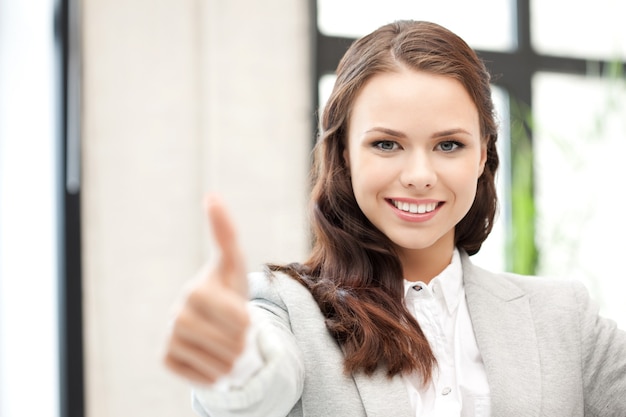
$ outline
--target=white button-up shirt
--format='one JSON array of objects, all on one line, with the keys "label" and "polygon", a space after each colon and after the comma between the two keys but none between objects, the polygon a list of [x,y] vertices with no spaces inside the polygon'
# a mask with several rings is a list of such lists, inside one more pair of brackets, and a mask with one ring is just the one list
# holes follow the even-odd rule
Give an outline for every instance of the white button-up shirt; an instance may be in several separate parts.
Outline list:
[{"label": "white button-up shirt", "polygon": [[459,251],[455,249],[451,264],[429,283],[405,281],[405,302],[408,309],[415,317],[430,344],[437,361],[432,380],[427,386],[422,386],[420,377],[416,375],[405,377],[411,403],[417,417],[459,416],[464,417],[481,417],[490,415],[490,399],[486,373],[476,341],[466,302]]}]

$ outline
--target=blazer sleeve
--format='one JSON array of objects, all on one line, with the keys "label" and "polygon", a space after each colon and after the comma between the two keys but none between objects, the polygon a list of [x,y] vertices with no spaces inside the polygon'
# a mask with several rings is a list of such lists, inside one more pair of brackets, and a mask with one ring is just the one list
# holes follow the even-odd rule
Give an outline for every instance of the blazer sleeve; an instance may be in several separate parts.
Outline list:
[{"label": "blazer sleeve", "polygon": [[254,325],[258,326],[257,341],[259,349],[265,364],[242,387],[225,391],[195,388],[192,393],[192,406],[196,413],[203,417],[257,417],[261,416],[274,417],[286,417],[302,395],[304,383],[304,360],[291,330],[288,312],[278,292],[263,274],[250,274],[251,288],[251,312]]},{"label": "blazer sleeve", "polygon": [[626,332],[619,329],[614,321],[599,316],[597,307],[591,301],[588,293],[582,284],[573,282],[575,295],[581,307],[580,325],[582,353],[582,365],[584,389],[585,416],[620,417],[626,416]]}]

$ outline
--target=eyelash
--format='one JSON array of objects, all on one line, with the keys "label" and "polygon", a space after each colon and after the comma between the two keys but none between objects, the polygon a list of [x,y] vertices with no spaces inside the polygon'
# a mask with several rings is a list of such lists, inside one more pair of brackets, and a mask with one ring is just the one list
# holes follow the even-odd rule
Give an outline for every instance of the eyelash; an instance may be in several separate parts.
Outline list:
[{"label": "eyelash", "polygon": [[[379,140],[372,143],[372,146],[377,149],[384,152],[388,152],[394,150],[395,150],[400,146],[397,142],[389,140]],[[395,148],[391,149],[386,149],[382,148],[383,143],[384,144],[390,144]]]},{"label": "eyelash", "polygon": [[[437,148],[446,153],[454,152],[455,150],[460,149],[466,147],[463,143],[453,140],[445,140],[437,144]],[[389,152],[395,150],[401,146],[397,142],[390,140],[379,140],[372,143],[372,147],[384,152]],[[442,149],[442,145],[446,144],[451,144],[453,147],[453,149],[446,150]],[[382,147],[384,144],[393,146],[393,149],[386,149]]]},{"label": "eyelash", "polygon": [[[444,152],[449,153],[447,152],[452,152],[458,149],[465,147],[466,146],[462,143],[457,141],[451,140],[448,140],[438,143],[437,147],[441,149]],[[454,148],[449,150],[444,150],[440,147],[444,144],[451,144],[455,147]]]}]

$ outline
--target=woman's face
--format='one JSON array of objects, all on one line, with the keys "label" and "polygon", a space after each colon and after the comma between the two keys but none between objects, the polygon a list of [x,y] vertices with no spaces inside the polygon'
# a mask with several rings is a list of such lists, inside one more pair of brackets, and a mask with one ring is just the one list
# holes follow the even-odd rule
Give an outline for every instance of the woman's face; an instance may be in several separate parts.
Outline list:
[{"label": "woman's face", "polygon": [[350,170],[353,190],[356,200],[366,217],[397,246],[402,258],[415,254],[449,258],[454,245],[454,227],[470,209],[476,193],[477,181],[482,172],[486,159],[486,149],[480,135],[478,112],[474,103],[461,83],[453,78],[407,69],[375,75],[365,84],[355,99],[348,126],[348,142],[344,156]]}]

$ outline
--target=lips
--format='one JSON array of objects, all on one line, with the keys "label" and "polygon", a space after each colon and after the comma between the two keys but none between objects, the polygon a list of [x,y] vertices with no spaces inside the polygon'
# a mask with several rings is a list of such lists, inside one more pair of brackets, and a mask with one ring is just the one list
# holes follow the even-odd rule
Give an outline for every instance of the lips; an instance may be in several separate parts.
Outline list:
[{"label": "lips", "polygon": [[435,210],[438,204],[437,202],[419,203],[412,203],[401,201],[391,199],[390,202],[398,209],[404,212],[416,214],[422,214],[431,212]]}]

